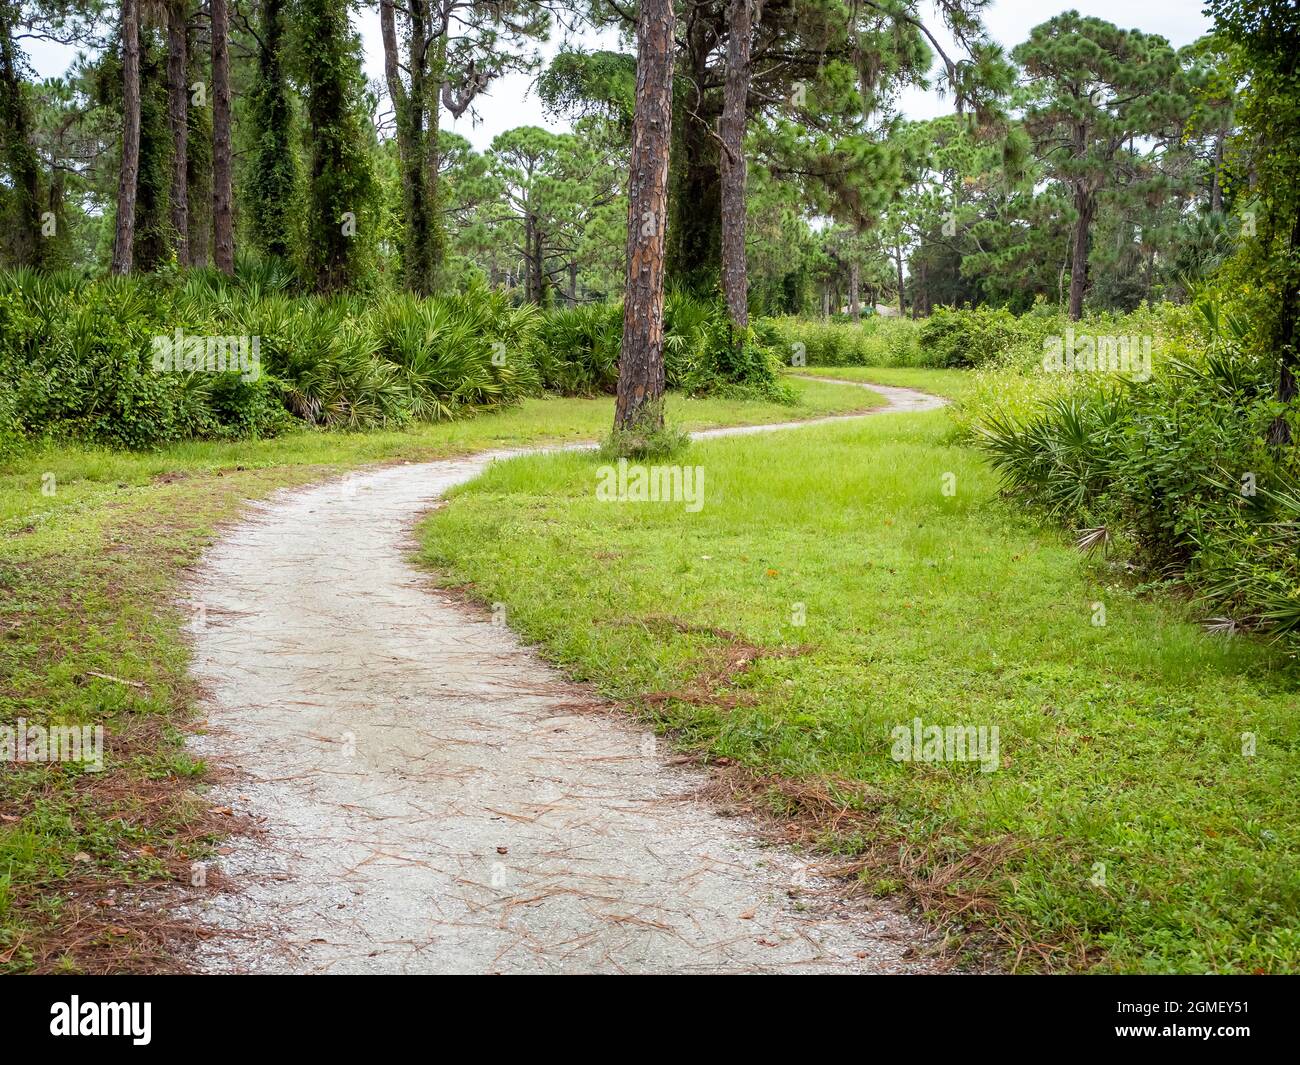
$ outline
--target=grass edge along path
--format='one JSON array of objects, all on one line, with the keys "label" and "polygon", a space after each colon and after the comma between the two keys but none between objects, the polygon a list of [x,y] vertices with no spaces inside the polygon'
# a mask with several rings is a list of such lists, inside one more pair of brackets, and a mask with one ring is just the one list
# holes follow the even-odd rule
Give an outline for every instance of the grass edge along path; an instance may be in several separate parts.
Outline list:
[{"label": "grass edge along path", "polygon": [[[306,432],[264,441],[192,442],[141,454],[63,446],[34,450],[0,467],[0,724],[82,723],[105,726],[105,769],[95,774],[73,764],[0,763],[0,972],[144,972],[175,967],[174,946],[204,932],[196,923],[173,920],[164,907],[177,884],[189,883],[192,862],[212,855],[224,833],[249,829],[201,798],[210,769],[187,754],[183,740],[193,724],[195,691],[187,675],[189,648],[183,632],[194,606],[175,602],[186,571],[226,523],[239,518],[249,501],[369,463],[422,460],[502,447],[597,438],[612,421],[612,400],[546,399],[456,422],[419,426],[407,431],[350,434]],[[669,417],[689,427],[775,422],[859,411],[872,407],[874,398],[857,388],[799,383],[796,407],[749,401],[669,398]],[[225,888],[215,873],[206,890]]]},{"label": "grass edge along path", "polygon": [[[790,830],[829,851],[871,891],[908,894],[922,910],[1012,969],[1189,972],[1289,972],[1300,968],[1300,837],[1291,811],[1300,742],[1294,665],[1268,644],[1206,636],[1182,603],[1141,598],[1122,575],[1090,566],[1057,534],[1033,526],[996,498],[996,478],[974,451],[954,444],[943,412],[890,416],[766,436],[696,443],[681,461],[707,470],[706,505],[693,515],[679,505],[599,503],[594,457],[580,454],[531,457],[494,467],[423,524],[424,559],[479,600],[504,603],[512,626],[573,677],[592,683],[724,774],[719,787],[785,819]],[[928,726],[1000,726],[997,771],[969,762],[893,760],[893,728],[919,720]]]}]

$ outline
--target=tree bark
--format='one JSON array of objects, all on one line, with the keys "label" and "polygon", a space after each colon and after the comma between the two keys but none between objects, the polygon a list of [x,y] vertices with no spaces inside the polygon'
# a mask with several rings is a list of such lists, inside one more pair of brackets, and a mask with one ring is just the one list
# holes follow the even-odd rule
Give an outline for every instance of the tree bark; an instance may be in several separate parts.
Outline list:
[{"label": "tree bark", "polygon": [[856,262],[850,262],[849,292],[849,307],[850,313],[855,321],[861,321],[861,311],[859,299],[860,281],[860,265]]},{"label": "tree bark", "polygon": [[526,278],[526,301],[535,305],[541,305],[544,297],[543,288],[543,236],[536,216],[530,212],[525,215],[525,264],[527,273]]},{"label": "tree bark", "polygon": [[1069,317],[1073,320],[1081,319],[1084,297],[1087,289],[1090,228],[1095,208],[1095,200],[1085,189],[1077,189],[1075,195],[1075,205],[1077,213],[1071,259],[1071,273],[1069,295]]},{"label": "tree bark", "polygon": [[231,95],[228,40],[229,18],[227,0],[210,0],[212,35],[211,45],[213,92],[213,197],[214,259],[217,268],[228,275],[234,274],[231,130]]},{"label": "tree bark", "polygon": [[397,43],[395,21],[395,10],[392,0],[380,0],[381,34],[384,53],[386,82],[397,120],[397,134],[399,146],[402,142],[401,111],[405,98],[405,90],[400,77],[397,53]]},{"label": "tree bark", "polygon": [[694,86],[707,86],[710,81],[709,60],[719,39],[712,18],[687,19],[681,64],[691,83],[678,101],[681,108],[673,153],[670,237],[667,253],[676,284],[704,298],[712,298],[720,281],[721,221],[721,181],[718,138],[714,127],[721,113],[716,91],[695,91]]},{"label": "tree bark", "polygon": [[431,287],[435,286],[444,263],[446,242],[442,209],[443,201],[440,172],[441,158],[439,138],[442,100],[447,66],[447,35],[450,30],[445,30],[431,46],[432,58],[428,63],[422,94],[426,96],[425,171],[425,189],[427,228],[427,260]]},{"label": "tree bark", "polygon": [[188,0],[172,0],[167,9],[168,47],[167,78],[168,86],[168,119],[173,142],[172,173],[170,192],[170,211],[178,265],[190,266],[188,207],[188,31],[187,14]]},{"label": "tree bark", "polygon": [[896,274],[897,278],[898,296],[898,305],[900,318],[906,316],[902,254],[901,244],[896,244],[895,249]]},{"label": "tree bark", "polygon": [[[615,429],[654,428],[662,425],[662,408],[659,404],[664,392],[663,328],[668,161],[672,122],[672,95],[675,13],[672,0],[642,0],[638,20],[638,48],[636,101],[631,141],[626,287],[615,415]],[[655,424],[644,424],[648,416]]]},{"label": "tree bark", "polygon": [[123,80],[123,144],[118,186],[116,227],[111,272],[121,276],[130,272],[133,253],[135,209],[139,166],[141,111],[140,79],[139,16],[138,0],[122,0]]},{"label": "tree bark", "polygon": [[753,0],[729,0],[729,29],[723,112],[718,126],[721,145],[721,251],[723,292],[729,315],[735,330],[748,329],[746,237],[746,196],[747,170],[743,143],[747,117],[747,99],[751,78],[750,57],[753,27]]},{"label": "tree bark", "polygon": [[421,0],[413,0],[407,9],[410,26],[408,48],[409,94],[401,81],[393,0],[381,0],[380,8],[386,79],[396,118],[396,130],[403,197],[405,228],[403,246],[405,281],[407,288],[419,294],[429,294],[432,289],[429,255],[429,228],[424,143],[424,75],[425,33],[424,6]]},{"label": "tree bark", "polygon": [[4,96],[5,128],[0,128],[0,144],[4,145],[4,160],[14,187],[15,210],[14,227],[8,240],[14,263],[38,268],[44,263],[46,237],[42,231],[41,202],[41,174],[37,156],[30,139],[31,115],[23,95],[23,81],[19,74],[14,37],[15,24],[7,18],[0,25],[0,90]]}]

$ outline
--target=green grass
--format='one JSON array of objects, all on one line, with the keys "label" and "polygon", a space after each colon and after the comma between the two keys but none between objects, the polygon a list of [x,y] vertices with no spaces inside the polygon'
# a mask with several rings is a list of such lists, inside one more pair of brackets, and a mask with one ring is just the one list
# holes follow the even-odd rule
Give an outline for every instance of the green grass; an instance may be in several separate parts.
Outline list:
[{"label": "green grass", "polygon": [[[185,571],[224,523],[238,516],[247,501],[357,465],[399,459],[425,459],[502,446],[598,438],[612,423],[612,400],[539,400],[465,421],[421,426],[408,431],[359,434],[304,432],[269,441],[182,444],[143,454],[54,446],[26,454],[0,470],[0,721],[103,723],[107,734],[106,769],[97,775],[69,765],[19,765],[0,761],[0,971],[129,971],[171,966],[169,944],[160,922],[127,898],[188,874],[189,862],[212,847],[222,827],[192,790],[207,768],[189,758],[182,743],[195,696],[188,680],[183,606],[175,603]],[[872,402],[858,388],[798,381],[798,405],[669,397],[668,416],[686,427],[783,421],[862,409]]]},{"label": "green grass", "polygon": [[[995,477],[974,452],[953,444],[944,411],[697,444],[679,461],[706,469],[705,506],[692,515],[679,504],[597,503],[596,458],[580,453],[530,458],[495,466],[422,526],[425,560],[484,599],[507,603],[512,624],[573,675],[632,705],[685,748],[739,764],[770,781],[824,782],[860,812],[821,841],[832,850],[862,856],[868,887],[903,893],[1009,967],[1174,972],[1296,972],[1300,967],[1300,839],[1294,808],[1300,734],[1295,666],[1266,644],[1205,636],[1178,603],[1140,599],[1120,575],[1089,568],[1058,535],[1033,527],[995,498]],[[892,761],[890,730],[916,717],[928,724],[998,726],[1002,766],[989,774],[973,763]],[[710,627],[772,652],[737,674],[717,673],[730,641]],[[874,379],[958,391],[960,378],[930,371],[864,371]],[[1254,756],[1243,756],[1243,732],[1256,736]],[[1095,602],[1105,604],[1105,625],[1094,625]],[[945,474],[955,475],[956,495],[944,495]]]},{"label": "green grass", "polygon": [[[146,486],[159,477],[286,466],[340,468],[401,458],[414,460],[530,443],[557,443],[600,438],[612,424],[612,399],[529,399],[519,406],[459,421],[423,424],[402,431],[344,432],[302,431],[272,439],[225,442],[198,441],[172,445],[150,452],[131,452],[73,446],[36,448],[0,466],[0,532],[10,532],[42,520],[42,515],[97,503],[130,487]],[[858,389],[813,381],[795,380],[798,402],[793,406],[751,400],[668,397],[665,417],[686,430],[715,426],[779,422],[868,409],[882,400]],[[54,494],[42,494],[43,484],[52,484]]]},{"label": "green grass", "polygon": [[972,393],[974,382],[971,372],[966,370],[900,367],[810,366],[790,370],[792,376],[809,376],[913,388],[955,400],[962,400]]}]

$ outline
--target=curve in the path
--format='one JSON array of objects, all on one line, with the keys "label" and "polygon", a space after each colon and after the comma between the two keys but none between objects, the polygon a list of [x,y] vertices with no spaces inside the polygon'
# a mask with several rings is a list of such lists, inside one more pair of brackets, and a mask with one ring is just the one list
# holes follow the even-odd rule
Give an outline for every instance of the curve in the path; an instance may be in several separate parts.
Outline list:
[{"label": "curve in the path", "polygon": [[[720,815],[692,796],[704,775],[670,765],[651,734],[604,708],[522,646],[510,630],[433,591],[409,561],[412,523],[448,489],[513,451],[368,470],[264,502],[205,556],[190,595],[204,607],[194,628],[195,673],[204,687],[208,729],[191,741],[197,752],[233,773],[211,800],[261,820],[263,833],[230,841],[207,888],[190,888],[189,911],[222,933],[204,941],[196,964],[207,971],[318,972],[898,972],[927,970],[920,927],[890,904],[844,900],[794,853],[764,845],[752,825]],[[937,401],[912,390],[878,387],[892,410],[925,410]],[[700,436],[730,435],[816,425],[816,421],[704,432]]]}]

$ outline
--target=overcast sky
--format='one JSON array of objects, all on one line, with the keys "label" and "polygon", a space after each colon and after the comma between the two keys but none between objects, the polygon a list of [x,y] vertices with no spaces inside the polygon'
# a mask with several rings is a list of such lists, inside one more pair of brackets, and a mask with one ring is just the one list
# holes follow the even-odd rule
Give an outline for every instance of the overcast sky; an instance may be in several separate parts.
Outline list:
[{"label": "overcast sky", "polygon": [[[992,37],[1009,49],[1027,38],[1030,28],[1050,17],[1052,13],[1072,7],[1087,15],[1100,17],[1121,26],[1163,35],[1175,46],[1186,45],[1207,31],[1211,25],[1194,0],[1084,0],[1060,6],[1041,0],[994,0],[985,12],[985,23]],[[468,115],[447,126],[466,137],[480,150],[487,147],[498,132],[524,125],[538,125],[564,131],[568,123],[552,121],[545,115],[527,76],[519,75],[499,79],[476,103],[477,122]],[[383,60],[377,3],[366,2],[353,18],[361,34],[365,51],[365,70],[367,77],[383,83]],[[40,42],[26,41],[29,57],[39,77],[64,74],[73,57],[73,50]],[[915,88],[903,94],[903,111],[912,118],[933,117],[951,111],[951,101]],[[578,38],[585,47],[617,47],[617,38],[610,33],[604,39],[589,33]],[[542,52],[552,56],[568,35],[558,28]],[[930,27],[938,27],[941,21],[931,13]]]}]

